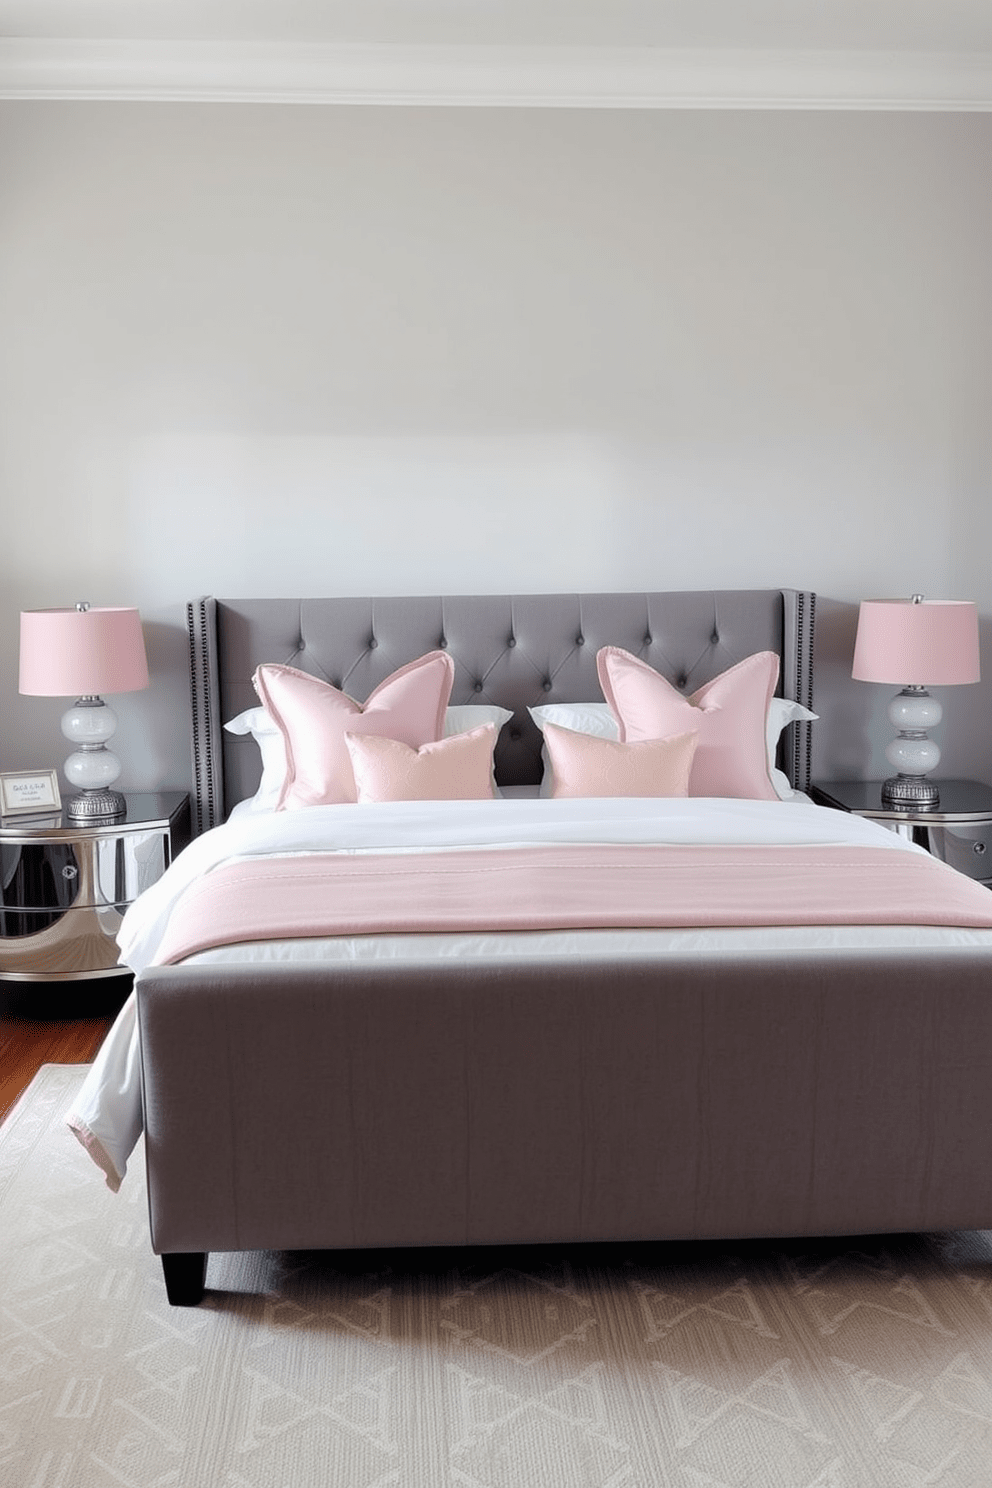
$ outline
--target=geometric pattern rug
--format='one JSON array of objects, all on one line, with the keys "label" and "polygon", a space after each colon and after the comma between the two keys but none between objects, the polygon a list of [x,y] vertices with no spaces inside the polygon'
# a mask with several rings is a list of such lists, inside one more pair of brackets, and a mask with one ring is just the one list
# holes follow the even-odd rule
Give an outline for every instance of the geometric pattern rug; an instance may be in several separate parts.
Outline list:
[{"label": "geometric pattern rug", "polygon": [[453,1488],[988,1488],[992,1481],[992,1232],[861,1237],[827,1241],[211,1255],[204,1304],[192,1310],[167,1305],[159,1260],[150,1253],[140,1152],[119,1195],[113,1195],[62,1120],[85,1073],[82,1066],[45,1066],[0,1130],[0,1484],[7,1488]]}]

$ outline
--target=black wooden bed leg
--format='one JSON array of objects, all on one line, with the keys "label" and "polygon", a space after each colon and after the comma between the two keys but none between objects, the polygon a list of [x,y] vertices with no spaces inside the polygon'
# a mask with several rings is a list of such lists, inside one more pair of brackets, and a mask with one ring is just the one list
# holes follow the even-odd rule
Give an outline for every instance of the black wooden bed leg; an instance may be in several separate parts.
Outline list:
[{"label": "black wooden bed leg", "polygon": [[197,1306],[204,1297],[207,1260],[207,1253],[202,1252],[162,1254],[161,1258],[168,1300],[172,1306]]}]

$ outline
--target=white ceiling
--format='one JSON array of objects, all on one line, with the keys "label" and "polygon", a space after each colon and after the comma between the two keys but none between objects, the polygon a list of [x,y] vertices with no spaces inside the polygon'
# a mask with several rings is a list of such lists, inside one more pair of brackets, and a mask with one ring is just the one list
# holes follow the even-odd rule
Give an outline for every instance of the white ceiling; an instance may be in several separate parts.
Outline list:
[{"label": "white ceiling", "polygon": [[0,0],[0,37],[107,40],[265,40],[285,42],[482,45],[877,50],[967,52],[992,50],[992,0]]},{"label": "white ceiling", "polygon": [[992,0],[0,0],[0,97],[465,104],[630,107],[798,107],[992,110]]}]

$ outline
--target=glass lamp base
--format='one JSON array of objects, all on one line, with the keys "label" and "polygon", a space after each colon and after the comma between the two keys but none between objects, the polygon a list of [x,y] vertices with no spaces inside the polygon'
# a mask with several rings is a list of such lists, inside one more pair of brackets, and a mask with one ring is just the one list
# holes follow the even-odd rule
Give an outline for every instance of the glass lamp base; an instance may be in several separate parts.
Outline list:
[{"label": "glass lamp base", "polygon": [[62,733],[78,747],[65,761],[63,769],[68,782],[81,792],[66,801],[63,810],[68,820],[79,823],[121,820],[126,814],[126,802],[124,796],[112,788],[122,772],[121,762],[105,744],[115,731],[117,720],[113,711],[97,696],[86,695],[79,698],[62,718]]},{"label": "glass lamp base", "polygon": [[936,783],[924,776],[915,776],[900,774],[883,781],[881,791],[882,804],[893,808],[920,811],[936,809],[939,805],[939,789]]},{"label": "glass lamp base", "polygon": [[921,686],[914,685],[905,687],[890,703],[888,711],[890,719],[900,733],[889,743],[885,752],[888,763],[899,772],[882,783],[881,803],[892,808],[919,811],[933,810],[939,806],[939,787],[929,777],[939,764],[941,751],[935,741],[929,738],[927,730],[940,722],[942,715],[941,705]]},{"label": "glass lamp base", "polygon": [[116,791],[105,789],[85,790],[64,803],[63,809],[68,819],[74,822],[88,823],[118,820],[126,816],[127,806],[124,796]]}]

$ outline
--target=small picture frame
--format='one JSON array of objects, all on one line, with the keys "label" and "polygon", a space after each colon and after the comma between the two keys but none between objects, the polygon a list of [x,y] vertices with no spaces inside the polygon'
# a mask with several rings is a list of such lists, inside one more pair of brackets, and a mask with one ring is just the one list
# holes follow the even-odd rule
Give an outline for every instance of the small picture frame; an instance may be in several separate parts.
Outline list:
[{"label": "small picture frame", "polygon": [[56,769],[44,771],[20,771],[0,773],[0,817],[31,813],[37,814],[61,811],[61,800]]}]

